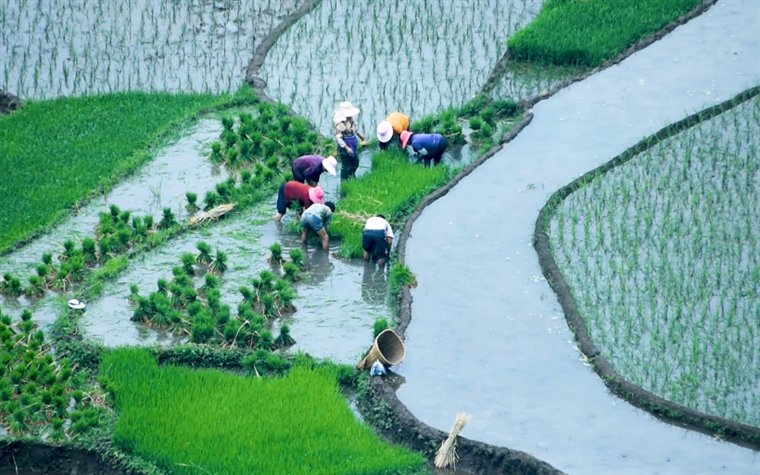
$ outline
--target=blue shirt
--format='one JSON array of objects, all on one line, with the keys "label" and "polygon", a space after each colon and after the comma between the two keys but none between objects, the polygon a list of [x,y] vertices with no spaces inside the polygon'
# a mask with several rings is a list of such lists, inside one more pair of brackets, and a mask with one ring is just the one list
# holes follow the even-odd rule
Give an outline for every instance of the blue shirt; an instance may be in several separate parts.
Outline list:
[{"label": "blue shirt", "polygon": [[424,157],[431,156],[436,156],[442,154],[446,147],[447,143],[443,136],[437,133],[430,134],[418,133],[414,133],[410,139],[410,143],[414,152]]}]

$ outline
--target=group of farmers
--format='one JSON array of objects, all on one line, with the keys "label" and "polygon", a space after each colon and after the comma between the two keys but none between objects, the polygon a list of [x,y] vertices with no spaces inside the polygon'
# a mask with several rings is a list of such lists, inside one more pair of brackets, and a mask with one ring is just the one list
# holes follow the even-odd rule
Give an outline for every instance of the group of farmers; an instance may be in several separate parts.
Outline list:
[{"label": "group of farmers", "polygon": [[[293,204],[298,203],[303,210],[300,217],[302,229],[301,241],[305,243],[311,231],[320,238],[323,251],[329,251],[329,236],[326,229],[330,223],[336,204],[325,200],[325,193],[318,183],[323,172],[336,176],[338,161],[335,156],[306,155],[296,158],[292,164],[293,179],[282,184],[278,190],[277,211],[274,218],[278,223]],[[410,144],[412,153],[422,159],[426,166],[439,163],[448,145],[446,138],[440,134],[415,133],[410,130],[410,118],[401,112],[393,112],[377,125],[377,135],[380,149],[384,150],[396,145],[405,151]],[[359,146],[368,144],[366,137],[359,131],[355,119],[361,111],[348,101],[340,103],[334,114],[335,140],[341,165],[341,180],[347,180],[354,177],[359,164]],[[374,259],[381,266],[387,262],[394,236],[391,226],[383,214],[368,218],[364,226],[362,242],[365,260]]]}]

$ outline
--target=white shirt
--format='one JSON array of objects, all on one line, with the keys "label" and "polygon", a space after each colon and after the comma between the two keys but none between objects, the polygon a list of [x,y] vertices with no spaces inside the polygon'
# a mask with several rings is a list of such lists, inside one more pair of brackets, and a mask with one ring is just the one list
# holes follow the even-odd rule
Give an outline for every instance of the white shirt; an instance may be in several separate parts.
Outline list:
[{"label": "white shirt", "polygon": [[394,238],[393,230],[389,223],[384,219],[378,216],[374,216],[367,219],[364,230],[370,231],[381,230],[385,231],[386,237]]}]

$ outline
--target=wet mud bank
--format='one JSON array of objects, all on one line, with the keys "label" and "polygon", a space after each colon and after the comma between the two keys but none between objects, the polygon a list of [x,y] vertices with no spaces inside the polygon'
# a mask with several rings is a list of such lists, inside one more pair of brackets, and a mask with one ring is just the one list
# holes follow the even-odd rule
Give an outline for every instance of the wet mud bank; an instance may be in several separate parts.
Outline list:
[{"label": "wet mud bank", "polygon": [[0,447],[0,475],[12,475],[35,474],[41,473],[57,475],[91,474],[114,475],[126,473],[125,471],[114,467],[105,461],[98,453],[82,449],[62,446],[53,446],[40,443],[19,441],[3,443]]},{"label": "wet mud bank", "polygon": [[667,422],[673,423],[760,451],[760,428],[704,413],[664,399],[627,380],[616,371],[594,342],[578,309],[570,287],[564,278],[554,257],[547,231],[551,214],[560,202],[575,191],[583,187],[588,181],[621,165],[662,141],[696,125],[712,118],[760,94],[760,85],[747,90],[726,101],[694,114],[667,126],[636,144],[600,167],[590,171],[555,192],[540,211],[536,221],[534,236],[534,246],[538,255],[540,266],[548,282],[556,294],[569,325],[575,336],[579,349],[590,361],[594,369],[608,388],[619,397]]},{"label": "wet mud bank", "polygon": [[[449,434],[420,422],[395,396],[395,387],[402,383],[399,376],[392,374],[382,378],[371,378],[366,398],[362,401],[360,408],[365,416],[385,438],[423,453],[430,460],[435,459],[436,451]],[[564,473],[524,452],[502,447],[498,447],[459,436],[456,443],[458,458],[456,473],[480,474],[547,475],[555,475]],[[446,474],[454,472],[443,470],[436,473]]]}]

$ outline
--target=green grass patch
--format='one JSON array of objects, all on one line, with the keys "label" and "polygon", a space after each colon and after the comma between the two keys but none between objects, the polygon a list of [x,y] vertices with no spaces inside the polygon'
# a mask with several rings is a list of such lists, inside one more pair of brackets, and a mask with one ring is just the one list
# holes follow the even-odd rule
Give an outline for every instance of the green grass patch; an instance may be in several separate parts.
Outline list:
[{"label": "green grass patch", "polygon": [[579,65],[594,67],[615,56],[637,41],[654,33],[700,4],[700,0],[547,0],[537,18],[525,28],[517,32],[508,42],[511,58],[541,63],[563,65]]},{"label": "green grass patch", "polygon": [[351,474],[410,473],[424,468],[423,456],[386,444],[367,426],[357,421],[339,390],[336,369],[297,366],[285,377],[260,379],[240,376],[216,370],[199,370],[170,366],[160,367],[148,350],[123,348],[106,354],[101,367],[101,379],[113,395],[119,415],[114,436],[115,442],[124,449],[136,451],[175,473],[264,473],[271,474],[310,473]]},{"label": "green grass patch", "polygon": [[28,102],[22,111],[0,118],[0,166],[5,171],[0,177],[0,189],[4,190],[0,199],[0,251],[6,250],[15,243],[50,225],[67,213],[69,209],[89,196],[96,190],[108,190],[122,177],[152,156],[152,147],[166,138],[175,126],[186,121],[199,112],[230,101],[230,96],[153,93],[126,93]]},{"label": "green grass patch", "polygon": [[377,152],[373,157],[372,172],[357,179],[344,183],[342,190],[344,197],[340,200],[336,214],[330,227],[330,233],[342,239],[341,254],[346,257],[361,257],[363,253],[361,242],[364,225],[367,218],[376,214],[384,214],[395,229],[423,198],[446,182],[450,178],[451,170],[444,166],[428,167],[410,162],[405,153],[398,151]]}]

